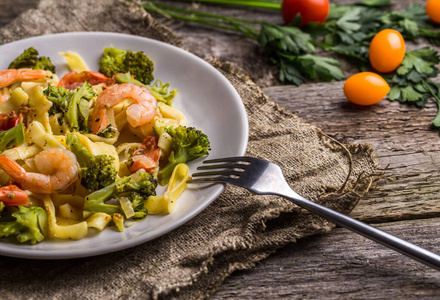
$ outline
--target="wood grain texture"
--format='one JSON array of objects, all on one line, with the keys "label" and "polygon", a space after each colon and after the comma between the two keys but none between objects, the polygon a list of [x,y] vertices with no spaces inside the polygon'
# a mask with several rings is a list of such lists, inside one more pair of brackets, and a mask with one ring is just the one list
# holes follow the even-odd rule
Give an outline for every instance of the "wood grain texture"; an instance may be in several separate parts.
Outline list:
[{"label": "wood grain texture", "polygon": [[[163,20],[164,23],[181,35],[185,48],[203,58],[214,56],[223,61],[228,61],[246,72],[274,102],[298,115],[303,121],[316,125],[328,134],[345,143],[371,143],[375,149],[378,160],[390,179],[381,181],[367,195],[363,196],[351,215],[385,230],[436,252],[440,254],[440,239],[438,232],[440,221],[440,205],[438,199],[440,192],[439,174],[440,158],[440,134],[429,125],[437,111],[436,105],[432,100],[422,109],[384,100],[377,105],[365,108],[349,104],[342,92],[343,82],[305,84],[300,87],[282,85],[277,79],[278,74],[261,47],[255,42],[234,34],[201,26]],[[283,248],[250,270],[234,273],[211,299],[266,299],[270,298],[307,299],[382,299],[391,297],[398,299],[438,299],[440,295],[439,273],[364,238],[343,229],[336,229],[328,234],[309,238]],[[281,24],[278,12],[271,11],[200,5],[199,9],[231,16],[258,19]],[[0,0],[0,26],[5,25],[21,12],[36,6],[38,0]],[[401,9],[412,3],[426,3],[422,0],[393,1],[396,9]],[[342,60],[347,76],[358,70]],[[425,44],[410,44],[408,48],[419,48]],[[184,7],[191,7],[191,3],[178,3]],[[337,3],[350,3],[355,1],[345,0]]]},{"label": "wood grain texture", "polygon": [[283,107],[292,111],[303,120],[319,127],[328,134],[342,142],[351,143],[371,143],[375,149],[380,163],[386,170],[386,175],[394,179],[383,181],[359,202],[351,215],[368,222],[382,222],[392,220],[412,219],[417,218],[436,217],[440,215],[440,204],[438,200],[438,195],[440,191],[440,183],[434,179],[439,177],[439,167],[440,154],[438,146],[439,142],[439,132],[431,128],[430,122],[438,110],[433,100],[422,109],[384,100],[377,105],[370,107],[360,107],[352,104],[346,100],[343,94],[343,82],[335,83],[318,83],[304,85],[298,88],[290,86],[274,87],[268,87],[263,90],[268,96]]},{"label": "wood grain texture", "polygon": [[[406,258],[400,254],[376,244],[360,236],[343,229],[337,229],[328,234],[299,241],[282,249],[251,270],[238,272],[233,276],[225,281],[220,290],[211,299],[384,299],[390,297],[394,299],[439,299],[440,273]],[[428,249],[438,249],[440,239],[437,233],[440,220],[432,220],[403,221],[377,226],[382,229],[407,239]]]}]

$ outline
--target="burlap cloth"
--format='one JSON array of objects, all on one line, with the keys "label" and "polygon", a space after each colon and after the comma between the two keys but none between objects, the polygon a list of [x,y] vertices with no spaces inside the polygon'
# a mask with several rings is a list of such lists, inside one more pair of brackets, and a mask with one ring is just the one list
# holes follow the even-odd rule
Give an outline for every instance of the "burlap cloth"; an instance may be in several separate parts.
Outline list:
[{"label": "burlap cloth", "polygon": [[[299,238],[329,231],[334,226],[320,218],[301,209],[278,197],[270,196],[256,196],[240,188],[228,186],[225,192],[204,211],[192,220],[167,235],[131,249],[96,257],[57,261],[42,261],[0,257],[0,299],[80,299],[175,298],[190,299],[207,297],[216,291],[226,277],[236,270],[249,269],[280,247]],[[282,109],[268,99],[254,83],[231,65],[211,58],[211,62],[234,85],[241,97],[247,110],[250,128],[248,155],[264,158],[280,165],[289,183],[300,194],[346,214],[354,207],[360,195],[372,182],[377,168],[373,151],[369,145],[342,145],[328,137],[316,127],[303,123],[293,114]],[[37,9],[26,12],[0,31],[0,44],[27,37],[58,32],[77,31],[106,31],[128,33],[156,39],[180,46],[182,42],[172,31],[163,26],[135,5],[119,0],[67,0],[59,1],[43,0]]]}]

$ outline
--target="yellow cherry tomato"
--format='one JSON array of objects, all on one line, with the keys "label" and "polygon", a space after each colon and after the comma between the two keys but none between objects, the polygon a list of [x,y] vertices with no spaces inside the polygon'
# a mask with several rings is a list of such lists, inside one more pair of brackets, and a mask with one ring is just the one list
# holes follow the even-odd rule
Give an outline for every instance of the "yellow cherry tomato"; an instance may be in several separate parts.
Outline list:
[{"label": "yellow cherry tomato", "polygon": [[383,99],[387,95],[390,90],[390,88],[386,81],[380,76],[374,73],[370,72],[363,72],[355,74],[347,79],[344,85],[344,93],[348,100],[356,104],[366,106],[372,105],[377,103]]},{"label": "yellow cherry tomato", "polygon": [[402,36],[398,31],[391,29],[384,29],[375,35],[370,44],[369,51],[369,59],[372,66],[376,71],[383,73],[388,73],[393,71],[399,67],[405,55],[405,44],[404,40]]},{"label": "yellow cherry tomato", "polygon": [[432,21],[440,24],[440,0],[428,0],[425,7],[426,13],[428,16]]}]

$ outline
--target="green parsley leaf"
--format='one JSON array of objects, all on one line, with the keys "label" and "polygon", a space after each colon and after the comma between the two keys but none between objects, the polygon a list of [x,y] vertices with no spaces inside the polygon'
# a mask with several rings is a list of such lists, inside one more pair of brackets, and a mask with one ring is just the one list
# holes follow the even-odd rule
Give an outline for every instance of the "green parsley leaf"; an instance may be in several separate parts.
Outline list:
[{"label": "green parsley leaf", "polygon": [[312,43],[312,39],[310,34],[304,32],[300,29],[296,27],[290,26],[279,26],[266,23],[268,24],[263,24],[258,38],[258,42],[265,47],[271,47],[277,49],[288,51],[292,54],[297,55],[305,53],[315,53],[315,48]]},{"label": "green parsley leaf", "polygon": [[394,75],[391,79],[387,78],[388,81],[392,86],[387,98],[392,101],[397,101],[415,104],[417,107],[423,107],[432,95],[426,85],[428,81],[433,87],[434,83],[428,79],[437,76],[438,70],[436,66],[440,61],[440,57],[436,50],[428,48],[424,48],[416,50],[407,51],[400,67],[396,71]]},{"label": "green parsley leaf", "polygon": [[340,62],[332,58],[324,57],[307,54],[298,57],[298,62],[302,69],[302,71],[310,76],[310,78],[316,81],[320,80],[327,81],[337,80],[341,80],[345,78],[345,76],[341,69],[339,68],[341,64]]},{"label": "green parsley leaf", "polygon": [[417,91],[413,85],[408,85],[401,87],[397,85],[391,87],[390,91],[387,98],[391,101],[408,102],[412,103],[419,107],[423,107],[425,104],[427,99],[424,95],[424,94]]},{"label": "green parsley leaf", "polygon": [[401,66],[397,69],[396,73],[401,76],[408,74],[413,69],[422,74],[426,74],[425,78],[435,76],[438,70],[435,65],[440,62],[440,58],[436,50],[424,47],[422,49],[411,51],[406,52],[404,59],[401,64]]},{"label": "green parsley leaf", "polygon": [[431,121],[434,126],[438,128],[440,128],[440,85],[439,83],[435,83],[431,81],[429,82],[424,82],[424,86],[429,93],[433,96],[437,104],[438,110],[437,114],[433,120]]},{"label": "green parsley leaf", "polygon": [[277,65],[278,65],[280,71],[279,76],[280,81],[285,82],[290,82],[298,86],[299,86],[304,83],[307,82],[307,78],[302,74],[300,70],[296,65],[291,63],[292,62],[285,58],[281,58],[278,60],[276,60],[272,58],[272,61]]},{"label": "green parsley leaf", "polygon": [[440,30],[435,30],[423,28],[421,29],[420,30],[420,35],[428,40],[431,44],[436,46],[440,46]]},{"label": "green parsley leaf", "polygon": [[361,16],[361,8],[359,7],[354,7],[353,9],[349,10],[347,10],[343,16],[336,22],[336,24],[339,28],[340,29],[347,33],[351,33],[357,31],[361,28],[361,24],[358,23],[359,20]]}]

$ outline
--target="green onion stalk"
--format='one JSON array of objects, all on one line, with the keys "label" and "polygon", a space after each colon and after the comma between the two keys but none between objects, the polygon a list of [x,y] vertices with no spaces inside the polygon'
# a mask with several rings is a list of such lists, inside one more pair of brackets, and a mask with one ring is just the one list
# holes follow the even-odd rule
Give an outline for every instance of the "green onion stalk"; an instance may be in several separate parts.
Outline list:
[{"label": "green onion stalk", "polygon": [[[152,1],[141,1],[142,6],[146,11],[159,14],[166,18],[182,20],[184,21],[197,23],[216,28],[240,33],[245,35],[247,37],[256,40],[258,39],[259,31],[258,27],[247,25],[252,24],[256,25],[265,23],[266,22],[237,18],[233,18],[216,14],[194,10],[181,8]],[[236,1],[230,1],[226,0],[220,1],[201,0],[200,2],[218,3],[223,2],[230,4]],[[248,1],[244,0],[238,2],[260,2],[258,1]]]},{"label": "green onion stalk", "polygon": [[[262,0],[258,1],[252,0],[198,0],[195,2],[221,5],[244,6],[244,7],[259,8],[270,9],[279,10],[281,7],[281,0]],[[187,2],[194,2],[193,0],[178,0],[176,1]]]}]

